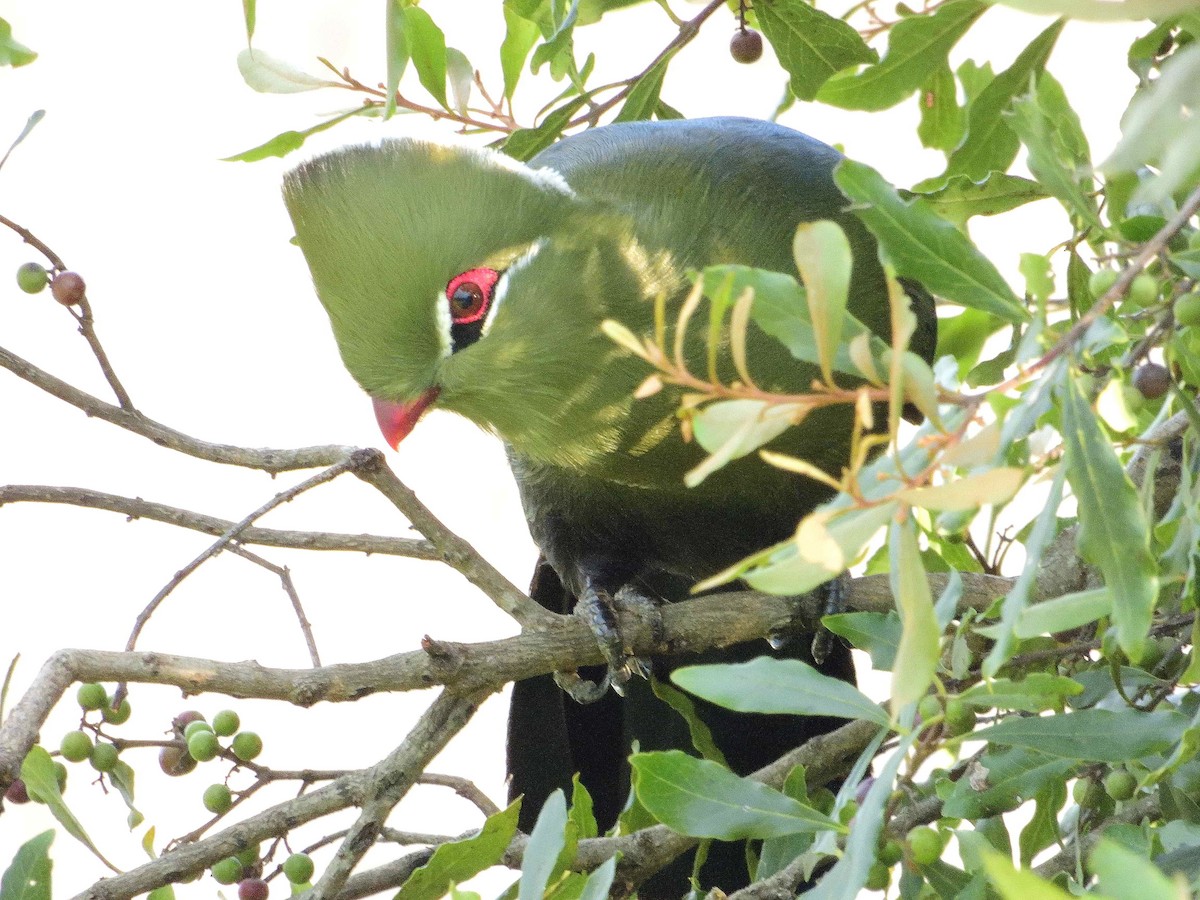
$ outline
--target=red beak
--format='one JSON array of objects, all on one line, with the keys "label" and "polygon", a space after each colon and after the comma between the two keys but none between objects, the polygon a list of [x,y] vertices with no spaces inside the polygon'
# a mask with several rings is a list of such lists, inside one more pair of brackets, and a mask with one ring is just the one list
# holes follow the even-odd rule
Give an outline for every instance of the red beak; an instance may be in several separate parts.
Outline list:
[{"label": "red beak", "polygon": [[393,449],[397,449],[399,444],[412,430],[425,411],[436,399],[441,390],[436,386],[428,389],[413,401],[402,405],[379,399],[372,399],[377,422],[386,441]]}]

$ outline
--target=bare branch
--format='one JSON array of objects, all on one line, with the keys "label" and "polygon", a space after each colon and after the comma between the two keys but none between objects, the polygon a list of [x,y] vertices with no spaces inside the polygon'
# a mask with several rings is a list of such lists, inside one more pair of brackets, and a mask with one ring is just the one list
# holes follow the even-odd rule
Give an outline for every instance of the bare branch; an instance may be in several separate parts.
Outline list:
[{"label": "bare branch", "polygon": [[266,569],[279,577],[284,591],[287,595],[294,611],[306,643],[313,666],[320,667],[321,663],[311,625],[305,613],[289,569],[284,566],[278,566],[235,543],[230,545],[228,549],[233,553]]},{"label": "bare branch", "polygon": [[[216,536],[222,535],[235,525],[232,521],[156,502],[110,494],[85,488],[43,485],[0,485],[0,504],[26,502],[61,504],[109,511],[125,515],[130,519],[148,519]],[[365,534],[346,534],[330,532],[287,530],[248,526],[238,534],[239,543],[294,549],[326,551],[348,551],[432,560],[440,558],[434,546],[426,540]]]}]

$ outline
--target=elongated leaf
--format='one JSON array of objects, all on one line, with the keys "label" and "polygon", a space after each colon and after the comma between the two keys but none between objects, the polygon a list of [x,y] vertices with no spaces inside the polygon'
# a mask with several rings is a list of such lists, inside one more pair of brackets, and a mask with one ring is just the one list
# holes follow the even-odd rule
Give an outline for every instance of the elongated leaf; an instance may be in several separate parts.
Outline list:
[{"label": "elongated leaf", "polygon": [[1113,619],[1120,645],[1133,661],[1139,659],[1157,597],[1157,566],[1150,550],[1149,526],[1139,497],[1074,378],[1070,378],[1062,400],[1064,456],[1068,480],[1077,499],[1079,520],[1078,547],[1083,558],[1100,569],[1113,597]]},{"label": "elongated leaf", "polygon": [[45,110],[35,110],[28,118],[25,125],[21,131],[0,160],[0,168],[2,168],[15,148],[26,139],[33,129],[42,119],[45,115]]},{"label": "elongated leaf", "polygon": [[681,834],[723,840],[765,838],[794,833],[830,830],[845,831],[838,823],[814,809],[751,779],[742,778],[716,763],[691,757],[681,751],[672,751],[636,754],[629,760],[636,776],[636,790],[639,801],[659,820]]},{"label": "elongated leaf", "polygon": [[22,844],[14,856],[12,862],[0,878],[0,897],[4,900],[52,900],[51,862],[48,853],[56,832],[47,830]]},{"label": "elongated leaf", "polygon": [[851,612],[822,617],[822,625],[832,632],[846,639],[853,646],[870,654],[873,668],[883,671],[892,669],[902,630],[897,613]]},{"label": "elongated leaf", "polygon": [[1121,0],[1117,3],[1110,0],[988,0],[1036,15],[1060,15],[1079,20],[1100,22],[1133,21],[1148,19],[1157,21],[1195,10],[1194,0]]},{"label": "elongated leaf", "polygon": [[1027,315],[1020,302],[994,266],[952,225],[917,203],[905,203],[891,186],[874,170],[860,163],[844,159],[835,170],[835,179],[842,192],[856,204],[853,211],[878,238],[883,255],[899,274],[921,282],[933,293],[959,304],[994,314],[1010,322],[1023,321]]},{"label": "elongated leaf", "polygon": [[832,368],[837,349],[840,345],[849,291],[852,259],[849,243],[842,228],[830,220],[799,224],[793,242],[793,256],[805,287],[810,318],[814,331],[822,374],[827,383],[833,383]]},{"label": "elongated leaf", "polygon": [[1016,747],[1023,747],[1066,759],[1112,762],[1122,762],[1166,750],[1180,738],[1189,724],[1187,717],[1172,710],[1163,709],[1147,712],[1127,708],[1117,712],[1093,707],[1071,713],[1029,718],[1010,718],[974,733],[973,738]]},{"label": "elongated leaf", "polygon": [[962,227],[970,217],[978,215],[996,215],[1048,196],[1046,190],[1036,182],[1029,179],[998,172],[993,172],[977,183],[964,176],[956,176],[950,179],[937,191],[920,195],[922,202],[940,216]]},{"label": "elongated leaf", "polygon": [[615,875],[616,867],[620,854],[618,853],[607,860],[591,872],[579,896],[579,900],[604,900],[608,897]]},{"label": "elongated leaf", "polygon": [[1152,861],[1110,838],[1101,838],[1090,855],[1090,871],[1097,875],[1100,889],[1107,895],[1118,900],[1180,900],[1187,885],[1175,884]]},{"label": "elongated leaf", "polygon": [[532,830],[525,851],[518,893],[518,900],[541,900],[552,877],[556,874],[560,853],[565,845],[565,830],[568,820],[565,798],[561,789],[553,792],[546,800]]},{"label": "elongated leaf", "polygon": [[449,83],[453,109],[460,114],[465,114],[470,100],[474,77],[474,70],[469,60],[464,53],[455,48],[449,47],[446,49],[447,77]]},{"label": "elongated leaf", "polygon": [[799,404],[769,404],[763,401],[744,399],[717,401],[706,406],[692,418],[693,431],[697,441],[711,455],[685,475],[684,481],[690,487],[694,487],[715,471],[731,461],[752,452],[780,435],[802,419],[807,410]]},{"label": "elongated leaf", "polygon": [[1093,194],[1094,187],[1090,173],[1090,160],[1079,156],[1076,148],[1070,146],[1075,131],[1079,131],[1078,120],[1068,103],[1060,85],[1046,73],[1042,74],[1035,92],[1016,99],[1006,115],[1008,123],[1028,149],[1028,164],[1031,171],[1046,188],[1063,204],[1067,211],[1088,225],[1098,229],[1103,229]]},{"label": "elongated leaf", "polygon": [[932,598],[917,539],[915,522],[910,514],[902,523],[893,522],[889,535],[889,549],[892,562],[891,587],[901,617],[902,633],[893,670],[891,704],[894,716],[907,705],[922,696],[931,682],[937,665],[941,631],[935,618]]},{"label": "elongated leaf", "polygon": [[120,871],[103,856],[83,827],[64,802],[50,755],[44,748],[35,745],[26,756],[21,765],[21,777],[25,784],[30,797],[43,802],[63,828],[87,848],[105,865],[114,872]]},{"label": "elongated leaf", "polygon": [[890,719],[880,707],[851,685],[839,679],[828,676],[802,661],[763,656],[742,664],[688,666],[673,671],[671,678],[680,687],[721,706],[741,712],[777,713],[799,715],[825,715],[855,719],[865,719],[886,726]]},{"label": "elongated leaf", "polygon": [[500,55],[505,97],[510,100],[523,70],[525,61],[538,37],[539,31],[536,23],[525,18],[515,11],[512,3],[506,0],[503,10],[506,27],[506,33],[500,48]]},{"label": "elongated leaf", "polygon": [[409,44],[405,28],[406,20],[403,0],[386,0],[385,42],[386,62],[386,89],[387,93],[384,115],[385,120],[394,115],[396,108],[396,96],[399,84],[410,58]]},{"label": "elongated leaf", "polygon": [[917,131],[923,146],[949,153],[959,144],[965,132],[965,109],[958,105],[955,78],[947,63],[943,63],[929,75],[920,87],[920,120]]},{"label": "elongated leaf", "polygon": [[943,810],[947,816],[975,819],[1013,808],[1020,800],[1031,798],[1047,784],[1065,779],[1076,765],[1076,761],[1018,746],[1008,749],[990,748],[979,760],[973,772],[957,781],[944,801]]},{"label": "elongated leaf", "polygon": [[1050,882],[1043,879],[1033,872],[1014,868],[1010,860],[997,853],[985,853],[984,862],[989,879],[1004,900],[1071,900],[1072,895]]},{"label": "elongated leaf", "polygon": [[[573,30],[577,22],[579,7],[579,0],[571,0],[571,4],[561,20],[551,22],[551,28],[549,32],[542,28],[547,39],[535,50],[531,63],[531,71],[536,74],[544,63],[550,62],[555,77],[562,77],[555,73],[556,65],[560,66],[572,55]],[[563,4],[551,4],[551,11],[559,10]]]},{"label": "elongated leaf", "polygon": [[1061,709],[1066,698],[1083,693],[1083,686],[1073,678],[1042,673],[1032,673],[1019,681],[1002,678],[978,684],[959,695],[960,701],[979,708],[1015,709],[1030,712],[1040,712],[1052,709]]},{"label": "elongated leaf", "polygon": [[447,54],[444,34],[425,10],[416,6],[406,6],[403,10],[405,38],[410,56],[421,83],[443,108],[448,108],[446,87]]},{"label": "elongated leaf", "polygon": [[14,67],[24,66],[32,62],[37,58],[38,54],[16,40],[12,36],[12,31],[10,23],[0,17],[0,65],[8,65]]},{"label": "elongated leaf", "polygon": [[238,69],[247,85],[255,91],[267,93],[292,93],[309,91],[335,85],[335,83],[302,71],[283,61],[271,56],[260,50],[246,48],[239,52],[237,59]]},{"label": "elongated leaf", "polygon": [[729,766],[723,752],[716,744],[709,727],[699,715],[694,702],[685,692],[657,678],[651,678],[651,684],[655,695],[683,718],[687,724],[693,748],[704,758],[727,767]]},{"label": "elongated leaf", "polygon": [[789,86],[796,97],[803,100],[812,100],[825,82],[836,73],[852,65],[873,62],[878,58],[852,26],[799,0],[761,0],[753,7],[764,34],[773,47],[780,63],[790,76]]},{"label": "elongated leaf", "polygon": [[[941,67],[949,74],[946,62],[949,51],[987,8],[987,4],[973,0],[952,0],[939,7],[933,15],[914,15],[897,22],[889,32],[888,49],[882,61],[855,74],[840,74],[826,82],[817,95],[818,100],[843,108],[876,111],[894,106],[913,93]],[[950,98],[953,103],[953,79],[950,79]]]},{"label": "elongated leaf", "polygon": [[256,25],[256,0],[242,0],[244,19],[248,46],[252,41]]},{"label": "elongated leaf", "polygon": [[522,161],[527,161],[542,150],[550,146],[559,136],[573,115],[583,103],[583,99],[576,97],[549,114],[538,127],[529,129],[520,129],[512,133],[501,148],[507,155]]},{"label": "elongated leaf", "polygon": [[1012,467],[1000,467],[970,474],[945,484],[924,487],[903,489],[897,493],[898,499],[916,506],[939,511],[963,511],[972,510],[986,504],[1001,504],[1008,501],[1022,484],[1025,477],[1024,470]]},{"label": "elongated leaf", "polygon": [[434,900],[445,895],[451,884],[463,882],[481,871],[499,862],[516,832],[520,805],[519,799],[504,810],[489,817],[478,833],[470,837],[438,846],[427,863],[413,872],[395,896],[395,900]]},{"label": "elongated leaf", "polygon": [[656,64],[638,80],[627,96],[618,114],[613,121],[617,122],[647,120],[654,114],[659,102],[659,95],[669,62],[671,57],[666,57]]},{"label": "elongated leaf", "polygon": [[1052,634],[1076,628],[1111,614],[1113,607],[1113,598],[1110,588],[1104,587],[1066,594],[1038,604],[1026,607],[1014,623],[1013,632],[1018,638],[1027,638],[1042,634]]},{"label": "elongated leaf", "polygon": [[965,175],[976,182],[992,171],[1005,171],[1014,159],[1019,148],[1019,140],[1002,118],[1002,112],[1008,108],[1014,98],[1025,93],[1030,83],[1030,78],[1043,70],[1065,22],[1061,19],[1051,25],[1030,43],[1009,68],[992,79],[967,109],[967,135],[963,144],[950,156],[945,173],[938,182],[955,175]]},{"label": "elongated leaf", "polygon": [[281,133],[262,145],[232,156],[224,158],[221,161],[236,161],[253,162],[272,157],[282,157],[300,148],[309,136],[328,129],[353,116],[369,115],[371,111],[365,107],[359,107],[303,131],[289,131]]}]

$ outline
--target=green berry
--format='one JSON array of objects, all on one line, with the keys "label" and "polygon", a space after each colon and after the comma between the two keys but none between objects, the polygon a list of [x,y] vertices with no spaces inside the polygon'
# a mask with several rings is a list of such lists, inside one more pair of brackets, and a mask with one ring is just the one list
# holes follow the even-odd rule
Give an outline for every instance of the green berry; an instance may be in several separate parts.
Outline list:
[{"label": "green berry", "polygon": [[217,736],[210,731],[197,731],[187,742],[188,753],[197,761],[202,762],[215,758],[220,753],[220,746]]},{"label": "green berry", "polygon": [[31,294],[36,294],[43,290],[49,281],[47,270],[37,262],[27,262],[18,268],[16,277],[18,285],[22,291]]},{"label": "green berry", "polygon": [[73,306],[82,302],[85,296],[86,286],[82,277],[76,273],[67,271],[60,273],[54,277],[50,284],[52,294],[57,302],[65,306]]},{"label": "green berry", "polygon": [[1111,288],[1118,278],[1118,273],[1110,269],[1099,269],[1091,274],[1088,281],[1088,289],[1093,298],[1098,299],[1106,293]]},{"label": "green berry", "polygon": [[1174,307],[1175,320],[1182,326],[1195,326],[1200,325],[1200,293],[1189,293],[1175,302]]},{"label": "green berry", "polygon": [[60,746],[60,752],[63,758],[71,762],[81,762],[89,758],[92,752],[92,742],[88,735],[80,731],[73,731],[65,735]]},{"label": "green berry", "polygon": [[211,874],[218,883],[225,885],[232,885],[240,880],[243,872],[243,865],[236,857],[228,857],[218,862],[211,867]]},{"label": "green berry", "polygon": [[753,29],[742,27],[732,35],[729,47],[732,58],[739,63],[748,64],[755,62],[761,58],[763,50],[763,40],[761,35]]},{"label": "green berry", "polygon": [[218,736],[227,737],[234,735],[240,727],[240,718],[236,712],[231,710],[222,710],[215,715],[212,721],[212,729]]},{"label": "green berry", "polygon": [[228,811],[232,805],[232,795],[230,789],[224,784],[212,784],[203,793],[203,804],[207,810],[219,815]]},{"label": "green berry", "polygon": [[939,859],[945,845],[944,837],[936,830],[928,826],[921,825],[915,827],[909,831],[906,837],[912,860],[919,865],[930,865]]},{"label": "green berry", "polygon": [[888,887],[890,883],[890,871],[889,867],[879,862],[877,862],[871,865],[864,887],[868,890],[873,891],[885,891]]},{"label": "green berry", "polygon": [[946,725],[950,736],[958,736],[967,734],[974,730],[976,722],[976,712],[959,698],[952,698],[947,701],[946,708]]},{"label": "green berry", "polygon": [[196,768],[197,762],[184,748],[173,746],[167,746],[160,751],[159,760],[160,769],[168,776],[176,777],[188,774]]},{"label": "green berry", "polygon": [[102,710],[102,715],[105,722],[115,725],[119,725],[125,723],[131,717],[131,704],[127,698],[122,699],[119,705],[115,709],[112,705],[112,698],[107,698]]},{"label": "green berry", "polygon": [[1096,807],[1101,801],[1102,793],[1099,785],[1094,781],[1088,778],[1081,778],[1076,780],[1072,788],[1072,797],[1075,803],[1084,808]]},{"label": "green berry", "polygon": [[101,742],[95,745],[92,750],[90,758],[90,763],[95,770],[101,772],[109,772],[115,767],[118,761],[118,750],[113,744]]},{"label": "green berry", "polygon": [[926,722],[942,714],[942,705],[938,696],[933,694],[927,694],[921,698],[918,704],[917,711],[921,718],[921,722]]},{"label": "green berry", "polygon": [[212,733],[213,729],[206,721],[200,720],[196,720],[188,723],[185,728],[183,734],[185,741],[190,740],[192,736],[200,732],[207,732]]},{"label": "green berry", "polygon": [[101,685],[96,683],[82,684],[77,691],[77,701],[82,709],[89,711],[102,709],[107,703],[108,699],[106,689]]},{"label": "green berry", "polygon": [[288,857],[283,864],[282,869],[286,878],[293,884],[304,884],[310,881],[315,871],[313,860],[309,855],[302,853],[296,853]]},{"label": "green berry", "polygon": [[55,761],[53,765],[56,779],[60,794],[65,790],[67,784],[68,774],[67,767],[60,762]]},{"label": "green berry", "polygon": [[263,746],[262,740],[255,732],[244,731],[237,734],[233,739],[231,749],[237,758],[244,761],[250,761],[257,757],[261,751]]},{"label": "green berry", "polygon": [[258,862],[260,854],[260,847],[257,843],[246,848],[237,854],[236,857],[243,865],[248,867],[254,865]]},{"label": "green berry", "polygon": [[840,822],[845,825],[850,822],[858,811],[859,805],[855,800],[849,800],[839,811],[838,817]]},{"label": "green berry", "polygon": [[1144,272],[1134,278],[1129,288],[1127,295],[1129,302],[1139,307],[1149,307],[1158,299],[1158,280],[1149,274]]},{"label": "green berry", "polygon": [[1137,790],[1137,778],[1126,769],[1116,769],[1108,774],[1104,780],[1104,788],[1106,792],[1113,800],[1124,801],[1133,797]]},{"label": "green berry", "polygon": [[878,861],[886,866],[890,867],[900,862],[902,858],[902,847],[896,840],[888,840],[879,851],[878,856]]}]

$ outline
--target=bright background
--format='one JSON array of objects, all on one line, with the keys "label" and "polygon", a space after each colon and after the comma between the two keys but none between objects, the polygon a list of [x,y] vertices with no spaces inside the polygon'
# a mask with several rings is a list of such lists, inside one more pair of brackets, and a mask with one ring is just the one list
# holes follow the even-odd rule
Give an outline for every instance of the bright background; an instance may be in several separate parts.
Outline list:
[{"label": "bright background", "polygon": [[[312,138],[300,154],[251,164],[218,161],[360,101],[336,90],[274,97],[247,89],[233,61],[245,42],[240,3],[186,5],[137,0],[115,5],[66,0],[19,0],[4,11],[16,38],[41,54],[30,67],[0,70],[0,144],[6,146],[36,108],[48,115],[0,172],[0,213],[32,229],[87,280],[101,338],[135,403],[148,415],[202,439],[253,446],[380,445],[369,404],[342,368],[278,195],[281,174],[312,153],[385,135],[453,133],[418,116],[350,122]],[[46,657],[61,647],[121,648],[136,615],[172,574],[210,544],[206,536],[97,511],[24,504],[0,508],[0,667],[22,654],[9,703],[21,695]],[[236,520],[309,472],[279,477],[207,464],[167,452],[52,399],[0,371],[0,483],[75,485],[150,499]],[[457,574],[432,562],[261,549],[262,556],[291,568],[325,663],[368,660],[416,648],[422,636],[472,642],[513,634],[512,624]],[[393,466],[429,507],[520,586],[526,585],[535,555],[499,445],[463,420],[434,411],[393,458]],[[233,707],[266,740],[261,762],[276,767],[359,767],[374,763],[400,741],[430,696],[399,694],[309,710],[209,696],[182,700],[174,689],[133,686],[134,717],[118,734],[159,738],[177,711]],[[171,596],[141,637],[142,648],[283,667],[308,664],[302,637],[275,577],[229,554],[207,563]],[[383,3],[263,0],[254,46],[318,75],[320,54],[370,84],[384,79]],[[688,115],[771,115],[785,78],[769,57],[752,67],[735,64],[725,50],[734,19],[723,9],[671,66],[662,97]],[[48,295],[22,295],[8,273],[37,256],[5,230],[0,233],[0,344],[107,400],[107,389],[72,320]],[[1050,64],[1083,119],[1097,160],[1111,150],[1134,78],[1123,64],[1130,27],[1070,24]],[[865,115],[799,102],[781,121],[843,148],[902,186],[941,171],[942,156],[918,147],[915,98],[888,113]],[[384,499],[348,476],[269,515],[261,525],[404,535],[407,526]],[[662,12],[650,4],[581,31],[576,40],[600,53],[596,84],[638,72],[675,33]],[[149,751],[130,754],[139,775],[139,805],[161,844],[206,820],[199,795],[226,771],[212,762],[185,779],[162,778]],[[502,803],[504,697],[494,697],[430,769],[471,778]],[[1047,200],[993,222],[975,219],[973,235],[1020,289],[1014,266],[1021,251],[1046,252],[1065,232],[1059,207]],[[138,840],[127,835],[121,799],[88,784],[92,770],[73,764],[67,799],[103,851],[123,869],[144,861]],[[499,94],[500,3],[428,2],[424,5]],[[955,52],[1003,68],[1049,20],[995,8]],[[479,824],[468,805],[443,789],[418,787],[388,822],[398,829],[456,834]],[[52,849],[58,897],[81,891],[106,871],[63,832]],[[43,807],[28,803],[0,816],[0,869],[22,841],[55,824]],[[50,749],[79,721],[72,693],[41,733]],[[559,86],[541,86],[516,111],[524,124]],[[305,829],[297,847],[350,822],[344,815]],[[214,896],[215,881],[180,888],[180,896]],[[426,99],[410,70],[401,88],[415,99]],[[282,790],[259,792],[264,803],[287,799]],[[676,3],[679,15],[693,16],[700,6]],[[508,882],[506,875],[484,882],[485,892]]]}]

